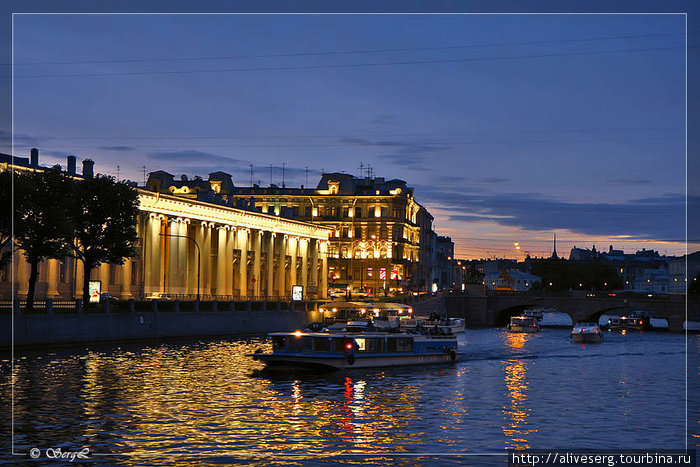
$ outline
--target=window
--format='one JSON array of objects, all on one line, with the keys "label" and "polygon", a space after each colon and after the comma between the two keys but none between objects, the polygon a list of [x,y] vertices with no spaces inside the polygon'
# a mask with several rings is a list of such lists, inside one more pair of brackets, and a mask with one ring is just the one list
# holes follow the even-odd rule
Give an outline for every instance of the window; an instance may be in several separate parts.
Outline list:
[{"label": "window", "polygon": [[356,239],[361,240],[362,238],[362,227],[356,227],[355,229],[354,236]]},{"label": "window", "polygon": [[[352,349],[352,339],[344,338],[333,338],[333,351],[337,353],[341,353]],[[350,349],[347,348],[349,343]]]},{"label": "window", "polygon": [[285,337],[283,336],[273,336],[272,338],[273,350],[283,350],[285,347]]},{"label": "window", "polygon": [[380,211],[381,215],[382,218],[388,217],[388,207],[386,207],[382,206]]},{"label": "window", "polygon": [[349,258],[348,249],[348,247],[343,247],[341,251],[342,258]]},{"label": "window", "polygon": [[359,218],[363,217],[362,216],[362,208],[360,207],[355,207],[354,210],[354,217]]},{"label": "window", "polygon": [[413,338],[387,338],[387,352],[409,352],[413,350]]},{"label": "window", "polygon": [[311,217],[311,206],[306,206],[305,209],[305,217]]},{"label": "window", "polygon": [[344,218],[348,218],[350,217],[349,212],[350,214],[350,210],[348,207],[344,207],[342,210],[342,217]]},{"label": "window", "polygon": [[318,352],[331,352],[331,342],[330,338],[324,337],[314,337],[314,350]]}]

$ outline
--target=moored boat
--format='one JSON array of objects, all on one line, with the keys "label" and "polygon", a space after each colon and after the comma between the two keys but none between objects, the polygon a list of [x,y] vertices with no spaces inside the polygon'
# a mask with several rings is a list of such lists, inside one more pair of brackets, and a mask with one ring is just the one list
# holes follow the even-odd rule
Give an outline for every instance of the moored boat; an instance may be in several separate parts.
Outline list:
[{"label": "moored boat", "polygon": [[535,317],[531,316],[512,316],[510,320],[508,327],[509,332],[525,332],[530,333],[539,332],[540,328],[538,321]]},{"label": "moored boat", "polygon": [[584,322],[580,322],[574,326],[571,332],[571,340],[575,343],[600,343],[603,339],[603,334],[599,327],[596,323]]},{"label": "moored boat", "polygon": [[331,369],[381,367],[408,365],[425,365],[451,362],[456,359],[458,352],[457,338],[451,334],[433,334],[429,333],[413,334],[401,332],[383,332],[373,331],[370,326],[367,330],[326,332],[281,332],[269,334],[273,345],[272,353],[257,352],[248,356],[265,363],[270,367],[276,368],[313,367]]}]

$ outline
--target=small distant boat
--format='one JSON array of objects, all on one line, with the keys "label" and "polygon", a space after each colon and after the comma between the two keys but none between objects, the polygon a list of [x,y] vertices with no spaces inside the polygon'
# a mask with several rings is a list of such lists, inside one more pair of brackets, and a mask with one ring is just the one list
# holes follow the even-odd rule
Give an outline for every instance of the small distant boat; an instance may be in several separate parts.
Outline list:
[{"label": "small distant boat", "polygon": [[575,343],[600,343],[603,339],[603,334],[600,328],[596,323],[584,322],[580,322],[574,326],[571,332],[571,340]]},{"label": "small distant boat", "polygon": [[652,330],[651,321],[653,317],[653,313],[644,311],[634,311],[627,315],[623,315],[616,317],[610,317],[606,326],[609,330],[634,330],[639,331]]},{"label": "small distant boat", "polygon": [[535,307],[524,311],[522,315],[536,318],[541,328],[551,327],[552,328],[570,328],[573,324],[570,316],[566,313],[561,312],[557,309],[552,307]]},{"label": "small distant boat", "polygon": [[690,332],[700,332],[700,321],[696,321],[686,320],[683,324],[683,330]]},{"label": "small distant boat", "polygon": [[519,332],[534,333],[540,331],[540,326],[538,321],[535,317],[531,316],[514,316],[510,318],[510,322],[507,329],[511,332]]}]

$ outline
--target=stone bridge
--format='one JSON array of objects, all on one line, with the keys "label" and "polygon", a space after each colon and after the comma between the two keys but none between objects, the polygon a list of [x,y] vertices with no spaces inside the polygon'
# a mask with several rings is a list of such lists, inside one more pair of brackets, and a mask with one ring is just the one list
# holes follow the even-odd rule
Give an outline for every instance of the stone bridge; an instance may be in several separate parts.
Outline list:
[{"label": "stone bridge", "polygon": [[624,297],[596,296],[590,297],[583,294],[579,296],[566,294],[558,295],[541,295],[511,293],[487,295],[482,294],[450,295],[444,296],[446,311],[450,317],[462,317],[466,319],[469,326],[505,326],[510,316],[518,314],[531,307],[551,307],[570,315],[572,322],[585,321],[597,322],[600,316],[606,312],[621,313],[637,310],[651,311],[659,318],[667,318],[670,331],[682,331],[686,315],[686,304],[688,319],[700,321],[700,299],[694,297],[687,299],[683,295],[662,297]]}]

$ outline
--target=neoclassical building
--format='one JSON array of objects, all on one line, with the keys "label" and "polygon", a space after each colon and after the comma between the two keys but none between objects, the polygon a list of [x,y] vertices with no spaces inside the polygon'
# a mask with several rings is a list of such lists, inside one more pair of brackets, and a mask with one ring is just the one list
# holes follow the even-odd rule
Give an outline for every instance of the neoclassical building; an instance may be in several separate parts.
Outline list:
[{"label": "neoclassical building", "polygon": [[191,180],[184,176],[179,179],[164,171],[150,173],[147,189],[157,193],[169,194],[187,199],[211,200],[223,204],[251,210],[280,218],[307,222],[330,230],[328,250],[328,279],[332,287],[343,289],[350,287],[376,293],[395,289],[414,288],[427,290],[430,286],[435,253],[432,225],[433,216],[413,198],[413,190],[402,180],[388,180],[378,177],[357,178],[345,173],[328,173],[323,175],[316,188],[289,188],[272,185],[268,187],[235,187],[229,174],[222,172],[211,173],[206,181],[198,176]]},{"label": "neoclassical building", "polygon": [[[304,299],[326,299],[327,295],[329,228],[221,203],[219,199],[201,200],[173,194],[166,194],[138,188],[139,202],[137,257],[127,259],[123,265],[103,264],[92,272],[92,280],[101,280],[102,290],[122,299],[167,298],[193,299],[199,296],[203,300],[289,300],[293,285],[303,285]],[[81,262],[69,257],[60,260],[52,259],[41,264],[35,298],[70,299],[80,297],[84,271]],[[0,296],[5,299],[11,296],[26,297],[28,285],[29,268],[21,252],[15,252],[13,263],[0,270]],[[38,151],[34,150],[30,159],[0,155],[0,170],[41,170],[38,161]],[[76,178],[92,175],[92,161],[84,162],[82,175],[75,172],[75,157],[69,156],[67,164],[68,172]],[[216,179],[207,184],[213,194],[221,188]]]}]

